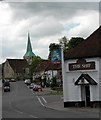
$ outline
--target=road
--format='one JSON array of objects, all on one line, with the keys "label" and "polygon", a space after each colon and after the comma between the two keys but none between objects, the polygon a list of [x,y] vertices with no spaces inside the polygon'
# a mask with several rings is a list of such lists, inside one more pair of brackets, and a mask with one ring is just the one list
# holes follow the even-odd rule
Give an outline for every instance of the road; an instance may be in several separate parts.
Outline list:
[{"label": "road", "polygon": [[[33,91],[32,91],[25,85],[23,81],[19,81],[17,82],[12,82],[11,85],[11,92],[3,92],[2,99],[2,118],[98,118],[98,114],[93,113],[89,114],[88,114],[84,112],[67,111],[61,111],[55,110],[48,108],[47,109],[44,105],[45,102],[49,101],[49,102],[53,101],[52,98],[55,100],[56,100],[57,96],[56,97],[48,96],[44,96],[42,99],[42,96],[36,96]],[[59,100],[59,97],[58,98]]]}]

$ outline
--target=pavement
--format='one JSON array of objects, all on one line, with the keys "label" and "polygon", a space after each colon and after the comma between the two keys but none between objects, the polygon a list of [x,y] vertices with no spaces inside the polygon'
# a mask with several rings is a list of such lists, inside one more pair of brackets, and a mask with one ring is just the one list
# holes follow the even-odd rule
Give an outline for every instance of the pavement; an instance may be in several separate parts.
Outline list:
[{"label": "pavement", "polygon": [[83,112],[97,113],[99,113],[99,108],[95,108],[85,107],[87,108],[83,107],[79,108],[75,107],[64,108],[64,105],[63,101],[58,101],[56,102],[48,103],[47,102],[46,107],[57,110],[62,111],[70,111]]},{"label": "pavement", "polygon": [[[56,110],[63,111],[69,111],[67,110],[71,111],[75,111],[78,112],[76,111],[81,112],[86,112],[95,113],[99,113],[99,108],[83,107],[79,108],[75,107],[72,107],[64,108],[64,104],[63,99],[59,99],[61,100],[58,100],[54,102],[50,102],[45,104],[45,107]],[[46,95],[50,95],[49,92],[54,91],[49,88],[43,88],[43,91],[41,92],[36,92],[36,95],[41,96]]]}]

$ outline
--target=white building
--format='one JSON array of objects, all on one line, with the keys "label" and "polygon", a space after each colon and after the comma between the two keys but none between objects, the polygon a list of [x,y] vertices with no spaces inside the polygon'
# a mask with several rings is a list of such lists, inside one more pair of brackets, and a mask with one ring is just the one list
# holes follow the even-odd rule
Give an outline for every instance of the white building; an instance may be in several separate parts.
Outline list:
[{"label": "white building", "polygon": [[76,106],[80,107],[85,106],[89,106],[93,107],[100,106],[101,108],[101,98],[99,94],[101,90],[101,26],[84,41],[76,47],[70,50],[67,54],[65,58],[64,65],[64,78],[63,82],[64,98],[64,107]]},{"label": "white building", "polygon": [[33,80],[38,79],[36,80],[40,79],[44,80],[45,78],[47,82],[51,82],[51,80],[54,76],[55,77],[58,79],[61,75],[59,75],[61,72],[61,64],[53,64],[51,60],[43,60],[39,63],[41,64],[37,64],[39,65],[34,69],[33,74]]}]

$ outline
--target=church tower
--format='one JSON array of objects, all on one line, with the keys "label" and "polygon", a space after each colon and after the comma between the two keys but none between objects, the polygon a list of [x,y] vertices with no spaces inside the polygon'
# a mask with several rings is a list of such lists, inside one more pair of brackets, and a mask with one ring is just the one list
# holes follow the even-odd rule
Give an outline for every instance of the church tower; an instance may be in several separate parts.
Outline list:
[{"label": "church tower", "polygon": [[29,64],[29,66],[32,62],[34,56],[35,58],[35,54],[33,53],[31,44],[30,39],[29,33],[28,32],[28,37],[27,50],[24,56],[23,55],[24,60],[25,58]]}]

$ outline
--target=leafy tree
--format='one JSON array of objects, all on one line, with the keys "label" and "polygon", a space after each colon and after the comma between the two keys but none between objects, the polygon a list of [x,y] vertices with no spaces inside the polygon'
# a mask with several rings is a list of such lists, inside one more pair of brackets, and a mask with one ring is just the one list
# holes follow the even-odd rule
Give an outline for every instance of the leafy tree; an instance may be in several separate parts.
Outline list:
[{"label": "leafy tree", "polygon": [[33,73],[33,71],[41,61],[41,57],[37,56],[36,55],[33,59],[32,63],[29,67],[30,75],[31,77]]},{"label": "leafy tree", "polygon": [[69,50],[76,47],[78,45],[83,41],[84,41],[84,39],[80,37],[72,37],[69,41],[69,38],[68,40],[65,36],[59,40],[59,44],[61,44],[61,42],[64,46],[64,53],[65,53]]},{"label": "leafy tree", "polygon": [[59,86],[58,85],[56,79],[56,77],[54,77],[50,80],[52,81],[51,86],[51,88]]},{"label": "leafy tree", "polygon": [[78,45],[83,41],[84,41],[84,39],[80,37],[72,37],[70,40],[64,36],[63,38],[59,39],[59,44],[53,43],[50,44],[49,49],[50,52],[49,53],[48,59],[51,59],[51,50],[60,48],[60,44],[63,44],[64,48],[64,54],[69,50],[76,47]]},{"label": "leafy tree", "polygon": [[50,51],[54,49],[60,49],[60,45],[55,43],[51,43],[49,47],[49,49]]},{"label": "leafy tree", "polygon": [[83,41],[84,41],[84,39],[80,37],[72,37],[68,43],[67,46],[68,44],[68,49],[74,48],[78,45]]},{"label": "leafy tree", "polygon": [[64,50],[64,52],[68,49],[68,45],[69,39],[68,39],[64,36],[63,38],[59,39],[59,44],[63,44]]},{"label": "leafy tree", "polygon": [[49,52],[50,50],[49,54],[48,59],[51,59],[51,51],[53,50],[60,49],[60,45],[55,43],[51,43],[49,46]]}]

